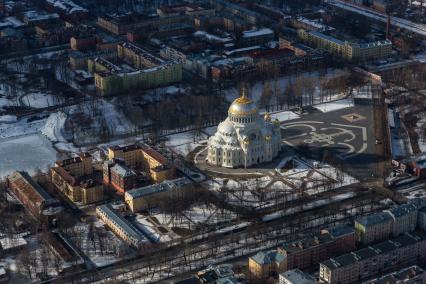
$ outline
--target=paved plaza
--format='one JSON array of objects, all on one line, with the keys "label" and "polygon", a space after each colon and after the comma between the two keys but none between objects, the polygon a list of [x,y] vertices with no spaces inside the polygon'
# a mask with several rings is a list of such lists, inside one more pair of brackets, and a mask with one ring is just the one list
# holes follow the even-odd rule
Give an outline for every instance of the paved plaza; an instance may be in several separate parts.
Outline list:
[{"label": "paved plaza", "polygon": [[314,112],[303,116],[299,119],[286,122],[281,125],[283,144],[292,147],[302,154],[322,159],[325,152],[335,160],[343,165],[351,165],[354,169],[356,176],[367,177],[374,169],[374,165],[380,157],[376,157],[374,150],[374,146],[376,142],[376,138],[373,131],[373,110],[371,106],[365,105],[361,105],[326,113]]}]

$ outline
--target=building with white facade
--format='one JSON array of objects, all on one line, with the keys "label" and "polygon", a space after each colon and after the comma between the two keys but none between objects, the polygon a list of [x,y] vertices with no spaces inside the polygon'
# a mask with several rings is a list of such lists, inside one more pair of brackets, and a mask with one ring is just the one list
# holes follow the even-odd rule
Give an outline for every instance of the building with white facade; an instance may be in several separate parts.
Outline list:
[{"label": "building with white facade", "polygon": [[231,168],[244,167],[248,167],[273,160],[278,154],[281,148],[281,138],[279,120],[272,121],[270,116],[267,112],[263,119],[260,115],[256,103],[246,96],[244,89],[242,96],[236,99],[231,105],[228,111],[228,116],[224,121],[219,124],[217,131],[208,141],[208,149],[207,160],[209,164],[217,166]]}]

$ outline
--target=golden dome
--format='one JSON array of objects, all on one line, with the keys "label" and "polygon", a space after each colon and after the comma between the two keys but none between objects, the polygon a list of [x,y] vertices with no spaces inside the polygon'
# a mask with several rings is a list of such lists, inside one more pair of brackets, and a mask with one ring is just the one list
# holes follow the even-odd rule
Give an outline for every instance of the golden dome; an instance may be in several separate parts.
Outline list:
[{"label": "golden dome", "polygon": [[255,102],[246,96],[246,94],[245,89],[243,89],[241,97],[238,98],[234,100],[230,107],[228,111],[229,114],[234,115],[249,115],[257,113],[258,111],[257,107]]}]

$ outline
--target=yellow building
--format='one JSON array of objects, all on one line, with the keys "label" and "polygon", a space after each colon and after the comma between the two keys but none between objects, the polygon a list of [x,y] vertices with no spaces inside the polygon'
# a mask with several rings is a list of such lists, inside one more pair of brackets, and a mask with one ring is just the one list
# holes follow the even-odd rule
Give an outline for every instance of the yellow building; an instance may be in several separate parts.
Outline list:
[{"label": "yellow building", "polygon": [[54,167],[51,168],[51,176],[52,182],[60,192],[62,192],[67,198],[73,202],[80,202],[83,204],[88,204],[100,201],[104,199],[104,192],[102,184],[92,179],[93,173],[92,158],[89,153],[81,153],[76,157],[56,162]]},{"label": "yellow building", "polygon": [[392,52],[392,45],[391,41],[387,40],[365,43],[352,43],[347,41],[343,41],[332,36],[319,32],[314,31],[310,32],[300,29],[298,32],[298,37],[303,41],[318,48],[324,49],[337,56],[350,61],[371,60],[375,60],[388,57]]},{"label": "yellow building", "polygon": [[90,175],[93,173],[92,161],[92,157],[89,153],[85,152],[86,153],[81,153],[76,157],[71,158],[60,161],[56,161],[55,166],[57,167],[61,167],[75,177],[79,177],[83,176]]},{"label": "yellow building", "polygon": [[158,66],[165,63],[163,60],[152,55],[145,50],[129,42],[125,42],[117,45],[117,53],[119,58],[128,62],[136,68],[142,69],[145,68],[149,68],[153,67]]},{"label": "yellow building", "polygon": [[153,180],[158,183],[173,178],[175,175],[175,167],[169,163],[169,161],[162,155],[153,149],[149,148],[145,148],[147,149],[142,149],[144,159],[146,166],[150,171],[150,175]]},{"label": "yellow building", "polygon": [[175,175],[175,167],[169,163],[169,161],[162,155],[158,152],[151,148],[143,147],[134,143],[133,145],[119,146],[108,147],[108,159],[119,159],[123,160],[128,167],[142,167],[148,170],[152,180],[157,183],[162,182],[165,180],[172,179]]},{"label": "yellow building", "polygon": [[134,167],[139,165],[139,166],[144,164],[144,157],[141,146],[136,144],[131,144],[133,145],[118,146],[120,145],[109,147],[108,150],[108,159],[110,160],[115,159],[119,159],[123,160],[128,167]]},{"label": "yellow building", "polygon": [[166,63],[166,64],[133,72],[113,73],[115,72],[103,72],[95,73],[95,86],[100,94],[106,96],[140,88],[145,89],[158,87],[182,81],[182,64],[178,63]]},{"label": "yellow building", "polygon": [[126,191],[125,196],[125,202],[133,213],[137,212],[158,206],[158,203],[161,198],[175,194],[180,194],[185,187],[192,183],[188,178],[180,178],[173,180],[166,180],[161,183]]},{"label": "yellow building", "polygon": [[138,249],[140,249],[144,243],[148,243],[147,239],[134,227],[134,225],[124,218],[120,213],[115,210],[111,204],[105,204],[107,205],[98,206],[96,209],[97,216],[119,237],[129,244]]},{"label": "yellow building", "polygon": [[132,65],[137,70],[130,70],[127,68],[123,68],[103,58],[99,57],[88,60],[88,68],[89,72],[94,73],[95,86],[101,95],[110,95],[124,92],[130,90],[140,88],[153,88],[178,82],[182,80],[182,64],[178,62],[167,62],[151,54],[139,47],[131,43],[126,42],[117,45],[117,52],[118,58]]},{"label": "yellow building", "polygon": [[62,192],[70,201],[75,202],[80,202],[85,205],[100,201],[104,199],[104,194],[103,185],[94,181],[90,179],[85,179],[76,178],[63,168],[61,167],[52,167],[51,170],[51,174],[52,182],[60,192]]},{"label": "yellow building", "polygon": [[265,279],[272,276],[278,276],[279,273],[284,272],[285,268],[285,261],[286,257],[283,254],[276,250],[271,250],[269,251],[262,251],[250,257],[249,258],[249,270],[251,278],[260,279]]}]

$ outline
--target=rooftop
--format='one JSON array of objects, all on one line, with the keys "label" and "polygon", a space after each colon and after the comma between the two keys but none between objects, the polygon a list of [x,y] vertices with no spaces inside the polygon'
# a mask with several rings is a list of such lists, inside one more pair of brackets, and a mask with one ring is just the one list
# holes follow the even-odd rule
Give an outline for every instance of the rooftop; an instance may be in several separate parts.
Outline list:
[{"label": "rooftop", "polygon": [[260,29],[256,29],[244,31],[242,35],[243,38],[247,38],[261,36],[272,35],[273,37],[274,33],[273,30],[272,30],[268,28],[262,28]]},{"label": "rooftop", "polygon": [[34,202],[37,202],[36,197],[40,202],[44,202],[49,201],[54,199],[36,182],[33,179],[27,172],[23,171],[16,171],[8,176],[7,179],[11,182],[15,184],[15,186],[19,187],[19,190],[25,194],[28,198]]},{"label": "rooftop", "polygon": [[153,159],[157,161],[159,163],[165,165],[169,164],[169,161],[161,154],[157,151],[151,148],[147,148],[143,149],[144,154],[148,155],[149,156]]},{"label": "rooftop", "polygon": [[386,211],[390,213],[390,214],[397,218],[400,217],[410,214],[417,211],[418,209],[418,207],[413,203],[407,203]]},{"label": "rooftop", "polygon": [[111,171],[115,172],[116,173],[120,176],[123,177],[127,177],[136,175],[135,171],[125,166],[118,163],[111,167]]},{"label": "rooftop", "polygon": [[294,269],[281,273],[280,275],[280,279],[281,277],[287,280],[288,282],[296,284],[311,284],[316,283],[316,281],[314,277],[309,274],[305,273],[299,269]]},{"label": "rooftop", "polygon": [[374,257],[375,256],[397,250],[401,247],[412,245],[416,243],[425,239],[425,233],[417,232],[412,233],[406,233],[400,236],[390,240],[385,241],[375,245],[367,247],[357,251],[342,255],[338,257],[332,258],[322,262],[321,265],[325,266],[331,270],[341,267],[349,265],[357,261],[359,261]]},{"label": "rooftop", "polygon": [[281,253],[276,250],[271,250],[267,251],[261,251],[254,255],[250,257],[253,260],[257,263],[260,264],[269,264],[275,262],[280,263],[285,260],[285,256]]},{"label": "rooftop", "polygon": [[361,217],[357,219],[356,218],[356,222],[363,225],[367,227],[370,226],[372,226],[386,222],[391,222],[392,220],[392,216],[387,212],[379,212],[381,213],[376,213]]},{"label": "rooftop", "polygon": [[395,271],[380,277],[362,283],[365,284],[391,284],[406,283],[410,280],[414,279],[425,273],[423,269],[416,265],[412,265],[414,266],[407,267],[402,269],[398,271]]},{"label": "rooftop", "polygon": [[112,220],[115,225],[119,227],[129,236],[137,243],[139,243],[146,239],[143,236],[133,224],[132,224],[119,213],[115,210],[113,208],[111,204],[106,204],[104,205],[98,206],[97,209],[101,211],[106,215],[108,219]]},{"label": "rooftop", "polygon": [[188,184],[192,182],[186,178],[184,177],[179,179],[171,180],[167,180],[160,183],[134,189],[130,190],[125,193],[126,198],[131,198],[133,199],[140,198],[148,196],[159,193],[168,191],[172,189],[179,189]]},{"label": "rooftop", "polygon": [[351,227],[344,225],[340,226],[333,227],[327,230],[330,235],[334,238],[335,238],[347,235],[354,234],[355,232],[355,230]]},{"label": "rooftop", "polygon": [[288,254],[292,253],[320,245],[326,243],[332,242],[334,239],[350,234],[355,234],[355,230],[347,226],[340,226],[332,228],[327,230],[306,238],[292,242],[284,244],[282,247],[286,252]]}]

